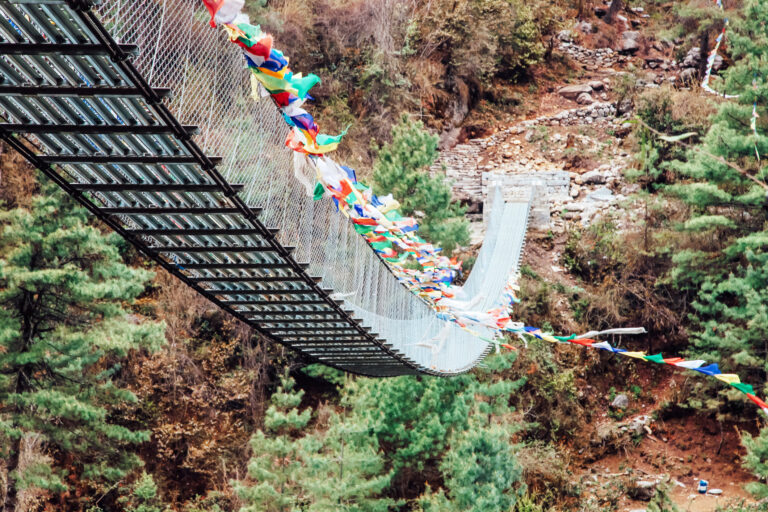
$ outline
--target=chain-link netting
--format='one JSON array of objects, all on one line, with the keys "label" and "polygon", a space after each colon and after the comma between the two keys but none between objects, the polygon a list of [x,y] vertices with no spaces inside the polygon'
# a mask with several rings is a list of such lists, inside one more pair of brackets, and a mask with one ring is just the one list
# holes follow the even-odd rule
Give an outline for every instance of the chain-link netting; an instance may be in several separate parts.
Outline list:
[{"label": "chain-link netting", "polygon": [[[309,263],[308,274],[322,278],[322,286],[332,289],[362,323],[420,366],[447,373],[463,371],[475,365],[488,350],[489,344],[455,325],[439,320],[431,308],[401,285],[343,215],[336,212],[330,200],[314,201],[310,192],[315,176],[313,164],[304,157],[296,157],[284,144],[288,129],[280,113],[269,98],[252,99],[249,77],[241,52],[228,41],[223,30],[209,27],[207,13],[199,0],[115,0],[103,2],[97,9],[100,19],[118,43],[139,45],[140,51],[133,61],[153,87],[170,87],[174,92],[168,106],[182,123],[201,127],[195,140],[207,154],[225,157],[219,169],[229,182],[246,185],[239,195],[251,206],[262,208],[261,221],[269,227],[279,229],[278,239],[283,245],[295,247],[294,258],[300,262]],[[464,288],[465,296],[483,298],[477,309],[490,308],[497,303],[509,273],[515,271],[524,236],[529,205],[521,203],[505,204],[498,198],[487,230],[486,243]]]}]

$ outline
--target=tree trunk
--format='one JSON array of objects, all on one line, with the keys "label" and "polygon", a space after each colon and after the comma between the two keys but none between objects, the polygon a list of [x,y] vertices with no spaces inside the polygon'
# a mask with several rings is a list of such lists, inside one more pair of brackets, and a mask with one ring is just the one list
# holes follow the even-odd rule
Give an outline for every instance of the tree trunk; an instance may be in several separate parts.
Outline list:
[{"label": "tree trunk", "polygon": [[7,481],[6,494],[3,512],[16,512],[17,500],[17,487],[11,477],[11,472],[16,470],[18,467],[20,458],[21,442],[21,436],[13,442],[12,448],[12,452],[6,464],[7,474]]},{"label": "tree trunk", "polygon": [[619,13],[623,8],[623,4],[622,0],[612,0],[607,13],[605,17],[605,22],[609,24],[613,24],[616,20]]},{"label": "tree trunk", "polygon": [[[17,487],[11,477],[11,472],[18,470],[23,435],[21,435],[13,442],[12,451],[6,464],[7,474],[7,489],[3,512],[17,512]],[[35,301],[31,293],[25,291],[20,310],[22,321],[21,344],[19,348],[20,353],[28,352],[34,336],[34,328],[32,320],[35,307]],[[16,376],[15,395],[20,395],[30,390],[29,377],[32,373],[32,369],[27,365],[23,365],[18,370]],[[13,414],[22,414],[21,410],[16,406]],[[33,256],[33,269],[35,260]],[[11,423],[16,423],[13,418]]]},{"label": "tree trunk", "polygon": [[700,38],[700,56],[698,70],[699,75],[699,79],[702,80],[706,74],[707,62],[710,50],[709,45],[709,32],[710,31],[706,30],[701,33]]}]

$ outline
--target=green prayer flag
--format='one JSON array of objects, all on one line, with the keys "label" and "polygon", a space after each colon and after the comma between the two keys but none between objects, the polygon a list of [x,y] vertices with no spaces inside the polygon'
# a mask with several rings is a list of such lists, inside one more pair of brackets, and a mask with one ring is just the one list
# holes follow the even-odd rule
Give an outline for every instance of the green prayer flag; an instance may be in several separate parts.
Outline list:
[{"label": "green prayer flag", "polygon": [[322,183],[318,181],[315,186],[313,194],[313,198],[315,201],[320,200],[323,196],[325,192],[325,188],[323,187]]},{"label": "green prayer flag", "polygon": [[730,385],[737,389],[746,394],[754,394],[754,390],[752,385],[744,383],[734,383]]},{"label": "green prayer flag", "polygon": [[263,33],[259,25],[253,25],[246,23],[237,24],[237,28],[243,32],[244,36],[239,36],[237,41],[243,42],[246,46],[250,47],[257,43],[263,36]]},{"label": "green prayer flag", "polygon": [[375,228],[372,226],[355,224],[354,227],[358,234],[368,234],[374,231]]},{"label": "green prayer flag", "polygon": [[403,253],[396,257],[384,257],[383,259],[387,261],[396,263],[400,263],[404,261],[408,258],[408,253]]},{"label": "green prayer flag", "polygon": [[388,241],[384,241],[382,242],[372,242],[371,245],[374,249],[380,250],[391,249],[392,247],[392,243]]},{"label": "green prayer flag", "polygon": [[664,364],[663,356],[661,353],[653,355],[649,355],[643,356],[645,360],[657,363]]},{"label": "green prayer flag", "polygon": [[[298,91],[298,95],[300,98],[304,98],[312,87],[320,82],[320,78],[316,75],[312,74],[308,74],[306,77],[297,78],[291,75],[290,81],[291,85]],[[322,145],[328,142],[321,143],[320,139],[322,135],[317,135],[317,144]],[[333,142],[339,142],[344,134],[337,136],[338,140],[333,140]],[[330,139],[336,139],[333,137],[324,136]]]},{"label": "green prayer flag", "polygon": [[399,211],[395,210],[392,210],[386,213],[385,212],[385,217],[390,220],[393,221],[402,220],[403,218]]},{"label": "green prayer flag", "polygon": [[[335,143],[339,143],[346,134],[348,128],[344,130],[339,134],[334,136],[324,134],[318,134],[316,137],[316,141],[319,146]],[[314,76],[313,74],[309,76]]]}]

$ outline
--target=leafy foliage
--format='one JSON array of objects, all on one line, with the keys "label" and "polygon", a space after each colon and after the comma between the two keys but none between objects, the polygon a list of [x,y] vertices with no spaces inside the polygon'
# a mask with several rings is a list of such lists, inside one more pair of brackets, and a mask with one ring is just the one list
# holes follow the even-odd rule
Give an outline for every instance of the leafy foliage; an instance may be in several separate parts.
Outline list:
[{"label": "leafy foliage", "polygon": [[[545,53],[545,47],[542,41],[542,33],[555,29],[544,23],[557,23],[559,13],[554,10],[550,1],[532,4],[515,0],[440,0],[426,9],[419,21],[421,31],[419,44],[445,56],[444,60],[462,80],[488,85],[491,79],[499,76],[508,78],[524,72],[528,68],[541,60]],[[551,9],[537,20],[538,8]]]},{"label": "leafy foliage", "polygon": [[[137,397],[117,384],[121,366],[115,360],[137,349],[156,349],[164,343],[163,324],[133,319],[124,306],[142,293],[151,273],[124,265],[119,253],[120,239],[116,234],[106,236],[86,223],[86,210],[75,206],[61,194],[49,189],[45,195],[33,199],[30,210],[18,209],[0,213],[0,369],[0,439],[3,453],[12,482],[6,500],[6,510],[14,510],[17,491],[29,486],[61,492],[69,488],[72,479],[66,477],[69,472],[86,481],[110,483],[118,481],[140,463],[136,454],[125,448],[149,440],[148,433],[119,423],[114,416],[115,409],[135,401]],[[20,472],[18,465],[22,437],[40,435],[49,449],[69,461],[66,467],[53,467],[46,459]]]},{"label": "leafy foliage", "polygon": [[295,382],[289,375],[281,377],[281,386],[271,397],[272,404],[267,411],[264,431],[258,431],[250,442],[254,455],[247,467],[254,484],[239,482],[235,484],[238,494],[247,504],[241,512],[265,512],[293,510],[324,511],[328,510],[385,512],[392,503],[390,499],[378,497],[392,477],[385,469],[375,442],[364,429],[342,416],[334,415],[326,432],[312,431],[309,426],[312,410],[298,410],[304,392],[294,390]]},{"label": "leafy foliage", "polygon": [[747,434],[743,436],[742,441],[747,450],[747,455],[744,460],[744,466],[755,474],[759,480],[748,485],[747,489],[758,498],[763,498],[768,497],[768,486],[766,483],[768,480],[768,429],[763,428],[758,435],[754,437]]},{"label": "leafy foliage", "polygon": [[768,140],[761,135],[756,141],[750,128],[753,99],[763,106],[768,100],[768,88],[763,81],[754,92],[751,85],[753,73],[764,77],[768,71],[767,56],[768,29],[760,22],[768,13],[765,2],[746,2],[744,18],[733,23],[732,50],[737,63],[727,71],[726,89],[740,95],[739,102],[723,102],[699,148],[689,153],[686,161],[673,164],[674,169],[691,180],[670,186],[668,190],[691,208],[692,216],[681,228],[688,232],[693,243],[681,248],[673,258],[676,267],[670,275],[675,285],[682,289],[697,290],[692,319],[694,326],[692,354],[723,363],[731,369],[759,370],[763,377],[768,369],[764,363],[768,355],[764,341],[768,332],[768,317],[765,312],[768,278],[768,233],[766,229],[765,191],[744,175],[711,155],[736,163],[748,173],[762,178],[765,171],[755,157],[755,142],[762,153],[768,149]]},{"label": "leafy foliage", "polygon": [[124,502],[125,512],[163,512],[165,507],[159,497],[158,492],[158,488],[152,476],[144,472],[133,486],[131,495],[122,500]]},{"label": "leafy foliage", "polygon": [[514,486],[520,479],[522,472],[509,441],[509,432],[500,425],[487,425],[476,424],[452,438],[451,448],[443,459],[440,468],[446,478],[447,495],[442,490],[435,494],[428,493],[419,501],[424,512],[450,512],[454,511],[491,512],[502,510],[509,510],[515,505],[516,497]]},{"label": "leafy foliage", "polygon": [[384,146],[379,150],[374,169],[374,178],[377,186],[376,190],[382,194],[392,194],[401,202],[402,212],[406,215],[417,215],[420,227],[420,234],[443,249],[448,255],[459,245],[467,244],[469,240],[468,223],[463,217],[464,209],[452,200],[451,189],[441,175],[431,176],[426,168],[435,161],[437,154],[437,138],[425,131],[421,122],[410,120],[407,115],[402,115],[400,122],[392,128],[392,142]]}]

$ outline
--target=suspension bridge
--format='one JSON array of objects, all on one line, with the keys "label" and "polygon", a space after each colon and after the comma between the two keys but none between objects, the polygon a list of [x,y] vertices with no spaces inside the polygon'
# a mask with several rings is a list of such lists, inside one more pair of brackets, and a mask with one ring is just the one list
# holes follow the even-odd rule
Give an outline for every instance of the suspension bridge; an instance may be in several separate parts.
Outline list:
[{"label": "suspension bridge", "polygon": [[[241,54],[220,31],[208,30],[205,10],[198,0],[112,0],[100,3],[89,0],[0,0],[0,137],[103,222],[180,280],[272,341],[294,349],[313,361],[365,376],[390,376],[420,373],[447,376],[468,371],[484,358],[492,347],[480,337],[438,317],[432,307],[405,288],[347,220],[335,211],[330,201],[314,201],[304,185],[312,175],[308,162],[284,146],[288,128],[274,103],[254,100]],[[497,304],[510,274],[516,272],[524,241],[530,198],[506,203],[496,192],[483,246],[463,290],[480,311]],[[492,330],[479,328],[480,333],[493,338]]]}]

